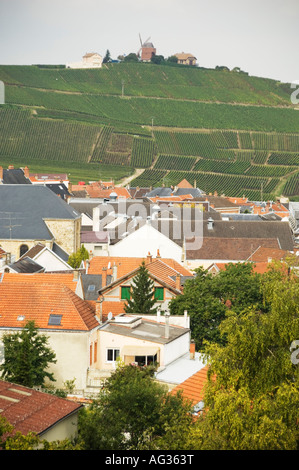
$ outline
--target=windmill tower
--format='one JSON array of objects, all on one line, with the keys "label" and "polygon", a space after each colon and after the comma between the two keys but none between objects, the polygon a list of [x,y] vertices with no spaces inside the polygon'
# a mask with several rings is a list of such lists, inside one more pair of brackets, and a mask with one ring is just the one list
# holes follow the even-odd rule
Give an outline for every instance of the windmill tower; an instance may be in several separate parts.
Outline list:
[{"label": "windmill tower", "polygon": [[[151,42],[149,42],[150,38],[150,36],[143,44],[141,37],[139,33],[139,37],[141,46],[138,52],[137,51],[137,56],[141,58],[141,61],[148,62],[150,62],[152,57],[156,54],[156,50]],[[141,57],[140,55],[141,52]]]}]

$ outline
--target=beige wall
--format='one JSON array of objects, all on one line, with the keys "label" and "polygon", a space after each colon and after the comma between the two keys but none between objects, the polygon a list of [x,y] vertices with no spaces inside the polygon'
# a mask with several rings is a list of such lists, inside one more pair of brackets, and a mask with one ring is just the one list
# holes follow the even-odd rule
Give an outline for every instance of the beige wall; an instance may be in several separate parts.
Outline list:
[{"label": "beige wall", "polygon": [[15,261],[19,259],[20,255],[20,248],[22,244],[27,245],[29,249],[33,247],[37,244],[39,243],[43,244],[50,249],[52,249],[53,243],[53,241],[45,240],[0,240],[0,245],[7,253],[11,253],[11,254],[14,258],[15,259],[11,261]]},{"label": "beige wall", "polygon": [[79,218],[75,220],[56,220],[44,219],[51,232],[54,235],[56,243],[62,247],[67,253],[71,254],[77,251],[80,247],[80,239],[81,219]]},{"label": "beige wall", "polygon": [[115,369],[115,364],[110,362],[106,362],[106,351],[111,348],[120,349],[120,357],[124,362],[124,356],[122,350],[124,346],[149,347],[156,347],[160,350],[159,353],[159,362],[160,366],[164,365],[164,347],[162,344],[135,338],[116,334],[109,333],[99,329],[98,352],[98,360],[96,364],[93,364],[93,367],[102,371],[111,371]]},{"label": "beige wall", "polygon": [[58,440],[70,439],[71,440],[77,436],[78,416],[78,412],[74,413],[52,427],[44,433],[40,434],[40,438],[46,440],[50,442]]},{"label": "beige wall", "polygon": [[[75,377],[75,388],[80,390],[86,388],[88,368],[89,368],[89,360],[90,344],[97,338],[97,330],[82,332],[66,331],[40,330],[41,334],[44,334],[48,339],[48,347],[55,352],[57,363],[49,365],[49,371],[53,373],[56,380],[55,382],[51,382],[50,384],[55,386],[55,388],[64,388],[64,382],[67,380],[73,380]],[[0,342],[4,333],[13,333],[20,330],[5,329],[0,330]]]}]

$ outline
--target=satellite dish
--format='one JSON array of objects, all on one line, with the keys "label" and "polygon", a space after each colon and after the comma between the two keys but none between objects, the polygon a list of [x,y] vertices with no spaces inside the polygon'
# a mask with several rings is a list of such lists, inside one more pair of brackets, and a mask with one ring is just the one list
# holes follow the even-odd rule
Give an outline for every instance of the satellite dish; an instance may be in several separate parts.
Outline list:
[{"label": "satellite dish", "polygon": [[113,316],[112,312],[109,312],[108,315],[108,319],[109,321],[112,320]]}]

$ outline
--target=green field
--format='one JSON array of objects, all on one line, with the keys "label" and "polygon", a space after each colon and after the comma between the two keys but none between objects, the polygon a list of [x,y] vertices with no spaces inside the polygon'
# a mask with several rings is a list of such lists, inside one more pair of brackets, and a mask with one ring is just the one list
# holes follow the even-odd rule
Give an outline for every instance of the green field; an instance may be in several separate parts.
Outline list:
[{"label": "green field", "polygon": [[[131,181],[131,185],[147,186],[176,184],[184,178],[208,193],[216,191],[220,194],[253,198],[273,198],[280,195],[298,197],[299,151],[299,113],[290,102],[290,85],[259,77],[252,77],[245,73],[176,66],[159,66],[151,64],[110,64],[99,70],[75,70],[60,68],[44,68],[33,66],[0,66],[0,78],[5,84],[5,105],[0,106],[0,164],[4,167],[9,164],[39,168],[39,172],[51,169],[69,173],[71,181],[103,179],[109,177],[118,180],[133,173],[134,168],[144,169],[143,173]],[[123,97],[121,82],[125,81]]]}]

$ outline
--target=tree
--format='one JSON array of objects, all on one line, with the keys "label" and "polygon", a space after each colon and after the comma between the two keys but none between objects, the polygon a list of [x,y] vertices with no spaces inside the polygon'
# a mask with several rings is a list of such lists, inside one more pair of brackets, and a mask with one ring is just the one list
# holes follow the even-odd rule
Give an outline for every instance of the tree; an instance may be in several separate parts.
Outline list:
[{"label": "tree", "polygon": [[139,268],[137,275],[134,278],[132,284],[131,297],[125,305],[125,313],[141,313],[145,314],[156,313],[156,308],[154,308],[155,301],[154,296],[154,282],[150,277],[144,261],[143,261]]},{"label": "tree", "polygon": [[139,61],[138,57],[136,53],[130,53],[124,57],[124,62],[139,62]]},{"label": "tree", "polygon": [[261,277],[261,287],[264,300],[267,304],[267,311],[263,312],[255,307],[249,307],[240,314],[230,311],[219,327],[221,333],[227,337],[224,345],[210,343],[205,350],[210,364],[210,374],[214,380],[209,380],[204,399],[207,411],[191,431],[189,445],[191,449],[245,450],[284,450],[297,449],[299,445],[299,365],[292,360],[290,345],[299,338],[299,317],[298,313],[299,297],[299,277],[284,263],[279,268],[275,267]]},{"label": "tree", "polygon": [[49,363],[56,363],[55,354],[47,345],[48,341],[47,337],[38,333],[38,329],[35,325],[34,321],[28,321],[21,333],[7,334],[3,335],[4,353],[5,358],[4,363],[0,367],[3,379],[9,381],[32,388],[43,385],[46,378],[55,382],[54,375],[47,370]]},{"label": "tree", "polygon": [[264,307],[260,284],[260,277],[252,271],[252,263],[241,263],[235,264],[229,263],[225,269],[215,276],[200,268],[196,270],[196,275],[194,279],[186,281],[183,294],[171,300],[169,307],[172,315],[181,314],[186,310],[190,316],[190,324],[192,335],[198,350],[204,350],[205,346],[205,342],[215,342],[223,345],[225,341],[225,335],[220,334],[219,326],[225,318],[227,312],[231,310],[239,313],[245,308],[250,305],[256,304],[260,308]]},{"label": "tree", "polygon": [[107,49],[106,53],[103,60],[103,63],[107,63],[111,62],[111,60],[110,51]]},{"label": "tree", "polygon": [[171,430],[177,429],[183,421],[189,425],[192,419],[189,404],[184,403],[183,399],[178,395],[170,396],[166,388],[154,380],[152,370],[148,368],[141,368],[131,365],[126,366],[121,364],[105,382],[98,398],[94,400],[90,407],[82,410],[79,416],[79,437],[82,447],[87,450],[144,450],[153,446],[153,441],[162,437]]},{"label": "tree", "polygon": [[151,58],[151,62],[155,64],[158,64],[159,65],[164,63],[165,61],[164,56],[162,55],[157,55],[153,54],[153,56]]},{"label": "tree", "polygon": [[178,62],[178,58],[174,55],[171,56],[167,58],[167,62],[172,63],[176,63]]},{"label": "tree", "polygon": [[89,254],[86,248],[85,248],[83,244],[77,251],[69,256],[68,263],[73,269],[76,269],[80,268],[82,261],[84,261],[87,259],[89,259]]}]

